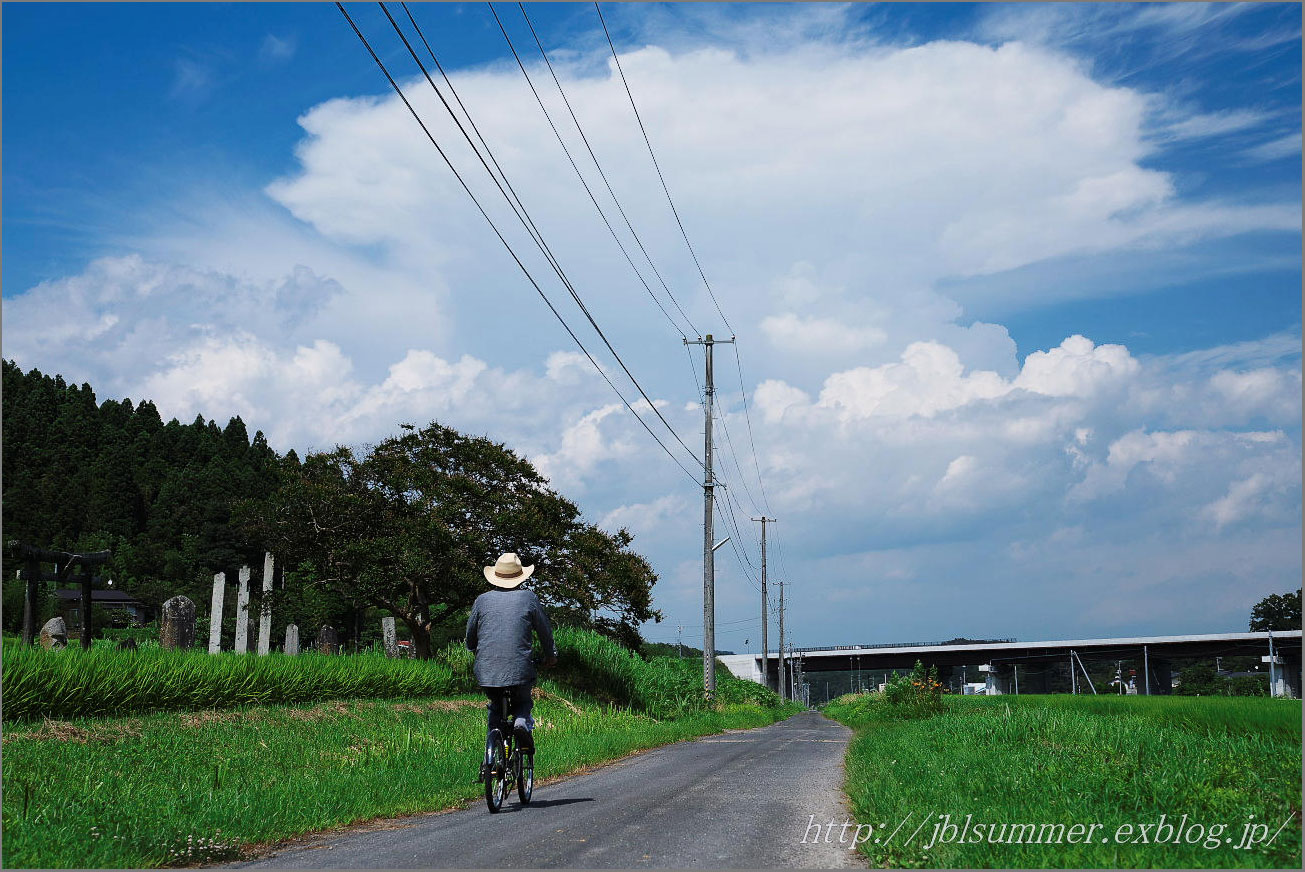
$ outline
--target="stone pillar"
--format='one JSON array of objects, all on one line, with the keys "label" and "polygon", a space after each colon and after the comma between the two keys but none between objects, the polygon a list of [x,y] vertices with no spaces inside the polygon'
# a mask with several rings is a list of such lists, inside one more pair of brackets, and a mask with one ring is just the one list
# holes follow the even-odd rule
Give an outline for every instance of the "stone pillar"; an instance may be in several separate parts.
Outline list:
[{"label": "stone pillar", "polygon": [[248,652],[249,632],[249,584],[251,572],[249,566],[242,566],[239,571],[238,580],[238,592],[235,637],[235,653],[244,654]]},{"label": "stone pillar", "polygon": [[209,633],[209,645],[208,650],[210,654],[218,654],[221,649],[221,637],[224,597],[225,593],[225,573],[219,572],[214,575]]},{"label": "stone pillar", "polygon": [[291,656],[295,656],[300,653],[299,646],[299,636],[297,624],[289,624],[286,628],[286,635],[284,653]]},{"label": "stone pillar", "polygon": [[335,629],[329,625],[324,625],[318,633],[316,648],[319,654],[336,654],[339,643],[338,635]]},{"label": "stone pillar", "polygon": [[395,618],[391,616],[382,619],[383,646],[384,646],[385,655],[390,658],[397,658],[399,654],[396,631]]},{"label": "stone pillar", "polygon": [[271,624],[271,608],[269,598],[271,593],[274,570],[274,558],[270,552],[265,552],[263,571],[262,588],[263,598],[260,605],[260,615],[257,648],[257,652],[259,656],[268,655],[270,648]]},{"label": "stone pillar", "polygon": [[189,649],[194,643],[196,631],[195,621],[196,617],[196,608],[194,602],[182,594],[164,602],[161,611],[160,634],[160,644],[162,648],[184,650]]},{"label": "stone pillar", "polygon": [[53,617],[42,628],[39,635],[39,641],[42,648],[49,649],[59,649],[66,648],[68,643],[66,625],[62,617]]}]

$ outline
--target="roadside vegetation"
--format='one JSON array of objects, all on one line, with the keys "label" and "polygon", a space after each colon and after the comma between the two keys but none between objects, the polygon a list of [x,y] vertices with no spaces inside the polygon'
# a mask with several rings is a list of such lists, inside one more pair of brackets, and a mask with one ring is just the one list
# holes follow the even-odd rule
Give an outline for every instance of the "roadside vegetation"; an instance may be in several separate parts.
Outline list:
[{"label": "roadside vegetation", "polygon": [[[31,651],[6,647],[3,812],[5,864],[9,868],[150,867],[230,861],[248,854],[253,846],[352,823],[446,808],[481,795],[476,775],[484,739],[484,700],[474,689],[468,654],[451,647],[433,661],[388,660],[372,656],[271,658],[133,652],[155,668],[129,672],[116,651]],[[644,659],[595,632],[562,628],[557,633],[561,662],[536,689],[537,771],[540,780],[581,770],[635,751],[723,730],[767,725],[797,711],[757,685],[720,674],[717,703],[702,702],[695,662],[668,658]],[[31,677],[29,656],[44,655],[49,663],[98,663],[101,671],[68,670],[66,676],[81,675],[80,691],[95,689],[90,677],[118,684],[132,674],[148,688],[131,699],[185,698],[174,689],[191,677],[240,668],[247,670],[244,686],[309,687],[318,677],[345,682],[344,673],[356,669],[358,695],[272,704],[197,705],[165,712],[143,704],[130,716],[98,717],[46,715],[9,720],[11,656]],[[393,693],[424,680],[440,690]],[[293,679],[296,666],[307,678]]]},{"label": "roadside vegetation", "polygon": [[[210,655],[203,651],[173,651],[152,646],[130,651],[99,643],[88,652],[76,647],[53,651],[7,644],[3,655],[4,722],[134,715],[160,711],[185,711],[279,704],[304,704],[337,699],[404,699],[479,691],[471,671],[473,655],[458,644],[449,645],[430,660],[388,659],[379,650],[345,657],[306,653],[295,657],[274,653],[264,656]],[[597,701],[660,717],[680,716],[703,707],[700,662],[661,657],[645,659],[598,632],[560,627],[555,634],[560,663],[547,675]],[[753,682],[736,681],[722,667],[718,702],[768,704],[774,695]]]},{"label": "roadside vegetation", "polygon": [[[1242,867],[1299,868],[1302,848],[1300,702],[1264,698],[1096,696],[941,696],[918,670],[899,693],[850,694],[828,703],[824,711],[857,731],[847,755],[847,789],[857,819],[876,829],[859,847],[875,866],[954,868],[1209,868]],[[1095,824],[1101,826],[1070,844],[1071,826]],[[1003,844],[989,843],[991,824],[1006,825]],[[1037,824],[1037,832],[1012,830],[1012,826]],[[1064,825],[1065,837],[1055,844],[1056,825]]]}]

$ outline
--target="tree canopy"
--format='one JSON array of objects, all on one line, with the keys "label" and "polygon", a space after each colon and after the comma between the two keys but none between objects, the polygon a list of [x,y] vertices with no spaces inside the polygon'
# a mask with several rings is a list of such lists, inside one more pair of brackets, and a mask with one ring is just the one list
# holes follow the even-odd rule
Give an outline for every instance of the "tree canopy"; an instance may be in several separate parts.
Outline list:
[{"label": "tree canopy", "polygon": [[500,443],[433,423],[358,451],[346,447],[308,456],[269,499],[239,504],[236,515],[250,535],[289,558],[296,584],[332,591],[394,614],[409,628],[418,656],[429,656],[432,631],[443,629],[445,636],[462,619],[475,597],[487,589],[482,570],[504,552],[515,552],[537,568],[531,584],[554,619],[599,629],[637,644],[637,624],[661,617],[651,606],[651,588],[657,578],[646,561],[628,549],[632,537],[625,529],[612,534],[583,521],[575,504],[555,492],[529,462]]},{"label": "tree canopy", "polygon": [[[3,364],[3,526],[5,538],[46,548],[76,552],[110,550],[113,556],[101,573],[118,587],[155,606],[178,593],[204,603],[213,572],[233,570],[243,563],[257,565],[262,546],[243,537],[230,524],[230,506],[238,499],[264,498],[278,486],[281,468],[298,464],[293,452],[282,458],[271,449],[260,431],[250,439],[244,421],[235,416],[224,427],[200,417],[185,425],[174,419],[164,423],[152,401],[97,400],[90,384],[72,385],[34,369],[26,373],[8,359]],[[3,577],[8,585],[15,574],[6,558]],[[21,607],[15,617],[6,609],[5,626],[21,620]]]},{"label": "tree canopy", "polygon": [[[310,455],[302,464],[293,450],[281,457],[238,416],[223,426],[199,416],[189,424],[162,420],[154,403],[96,399],[94,390],[3,361],[3,527],[6,539],[71,552],[110,550],[113,556],[101,572],[119,588],[156,607],[174,595],[185,594],[197,603],[203,630],[214,572],[225,572],[231,582],[239,565],[260,567],[265,549],[277,555],[280,572],[272,597],[275,638],[291,622],[311,636],[323,623],[352,632],[353,642],[365,645],[379,634],[375,610],[390,611],[402,620],[419,651],[458,633],[461,614],[486,586],[480,569],[508,550],[539,566],[532,583],[555,620],[598,629],[634,646],[639,623],[661,617],[650,605],[655,575],[645,560],[629,550],[631,535],[623,529],[611,534],[583,521],[576,505],[554,491],[528,461],[488,438],[467,436],[437,423],[361,450],[342,449]],[[22,619],[22,590],[5,560],[4,623],[11,632]],[[234,636],[235,608],[224,610],[224,645]],[[251,592],[256,607],[263,592],[257,582]]]},{"label": "tree canopy", "polygon": [[1272,594],[1259,601],[1252,609],[1249,627],[1250,631],[1298,630],[1302,628],[1302,592],[1299,590],[1284,594]]}]

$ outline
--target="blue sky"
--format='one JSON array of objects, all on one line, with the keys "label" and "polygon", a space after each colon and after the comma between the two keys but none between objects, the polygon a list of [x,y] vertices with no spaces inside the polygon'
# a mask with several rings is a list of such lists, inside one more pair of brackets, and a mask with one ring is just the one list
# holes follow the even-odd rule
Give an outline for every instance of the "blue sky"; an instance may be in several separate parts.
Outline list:
[{"label": "blue sky", "polygon": [[[763,479],[796,595],[794,632],[809,645],[908,637],[1085,635],[1238,628],[1251,602],[1300,578],[1300,4],[615,4],[603,7],[684,221],[739,340]],[[375,440],[404,420],[436,418],[506,439],[536,460],[596,521],[628,525],[661,574],[659,639],[699,623],[694,491],[597,379],[510,264],[331,4],[5,4],[4,9],[4,354],[97,386],[102,396],[152,396],[167,415],[242,416],[283,451]],[[691,446],[702,427],[683,347],[637,286],[548,130],[484,4],[412,4],[413,13],[614,344]],[[725,333],[669,218],[590,4],[529,4],[529,12],[618,193],[670,285],[701,329]],[[740,621],[721,646],[743,649],[754,591],[734,558],[721,562],[721,619]],[[375,5],[348,6],[406,86],[417,72]],[[559,123],[566,118],[514,5],[497,7]],[[736,372],[723,402],[743,478],[753,469]],[[411,91],[460,166],[476,169],[423,83]],[[764,508],[754,477],[751,496],[735,485],[739,518]],[[1028,595],[1016,612],[989,605],[1005,590]]]}]

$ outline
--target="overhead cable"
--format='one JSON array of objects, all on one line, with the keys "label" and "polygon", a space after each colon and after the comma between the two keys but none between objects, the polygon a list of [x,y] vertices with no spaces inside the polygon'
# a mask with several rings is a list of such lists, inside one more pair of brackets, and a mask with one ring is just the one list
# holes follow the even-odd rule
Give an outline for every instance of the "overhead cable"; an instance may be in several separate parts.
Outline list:
[{"label": "overhead cable", "polygon": [[337,0],[336,5],[382,73],[446,164],[477,209],[511,257],[552,313],[586,357],[633,415],[673,462],[696,484],[697,480],[654,432],[615,385],[562,316],[508,242],[425,124],[391,74],[342,4]]}]

